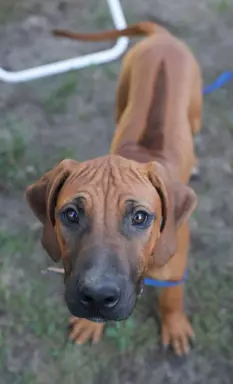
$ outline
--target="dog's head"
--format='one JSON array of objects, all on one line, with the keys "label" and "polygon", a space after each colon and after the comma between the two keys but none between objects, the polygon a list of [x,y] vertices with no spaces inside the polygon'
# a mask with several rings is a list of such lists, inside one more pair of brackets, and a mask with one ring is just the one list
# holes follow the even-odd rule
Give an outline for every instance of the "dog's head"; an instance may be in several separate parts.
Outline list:
[{"label": "dog's head", "polygon": [[144,273],[151,261],[159,266],[164,265],[176,251],[176,230],[190,215],[196,204],[196,196],[192,189],[178,182],[172,181],[162,166],[157,163],[140,164],[115,155],[111,155],[79,164],[72,160],[65,160],[27,189],[26,196],[32,210],[43,225],[42,245],[54,261],[62,259],[65,271],[65,300],[72,314],[78,317],[82,317],[95,321],[120,320],[128,317],[134,307]]}]

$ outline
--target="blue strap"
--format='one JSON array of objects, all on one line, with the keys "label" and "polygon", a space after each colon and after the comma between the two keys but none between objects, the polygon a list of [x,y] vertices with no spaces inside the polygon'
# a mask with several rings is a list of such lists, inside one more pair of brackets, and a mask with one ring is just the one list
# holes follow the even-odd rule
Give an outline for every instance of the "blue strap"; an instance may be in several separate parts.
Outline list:
[{"label": "blue strap", "polygon": [[211,84],[204,87],[203,92],[204,95],[207,94],[211,93],[225,85],[228,82],[233,78],[233,72],[231,71],[225,71],[212,83]]},{"label": "blue strap", "polygon": [[144,278],[144,281],[145,285],[156,287],[173,287],[184,283],[188,278],[188,271],[186,270],[182,279],[177,281],[168,281],[158,280],[150,278]]}]

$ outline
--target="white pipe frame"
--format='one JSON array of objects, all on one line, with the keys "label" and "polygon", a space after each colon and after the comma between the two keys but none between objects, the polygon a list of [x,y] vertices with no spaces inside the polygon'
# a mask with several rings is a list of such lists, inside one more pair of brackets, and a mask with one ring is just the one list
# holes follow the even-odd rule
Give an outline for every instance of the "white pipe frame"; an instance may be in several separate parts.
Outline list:
[{"label": "white pipe frame", "polygon": [[[52,63],[19,71],[7,71],[0,67],[0,80],[7,83],[22,83],[54,75],[65,73],[74,70],[76,70],[95,65],[103,64],[118,59],[125,51],[129,43],[129,39],[126,37],[120,37],[112,48],[105,50],[85,55]],[[121,5],[119,0],[107,0],[111,15],[116,29],[123,29],[127,26]]]}]

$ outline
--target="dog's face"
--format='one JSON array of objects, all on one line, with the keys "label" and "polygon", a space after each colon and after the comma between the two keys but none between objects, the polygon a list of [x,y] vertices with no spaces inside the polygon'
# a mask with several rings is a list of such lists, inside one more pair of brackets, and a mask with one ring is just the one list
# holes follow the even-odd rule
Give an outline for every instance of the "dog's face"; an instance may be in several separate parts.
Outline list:
[{"label": "dog's face", "polygon": [[[124,159],[118,156],[108,156],[79,164],[73,161],[66,160],[36,183],[28,188],[27,193],[28,200],[34,212],[44,225],[42,243],[49,254],[54,260],[62,259],[65,271],[65,299],[69,309],[73,315],[95,321],[120,320],[128,317],[134,308],[138,294],[140,293],[143,275],[152,259],[157,259],[158,264],[166,262],[175,251],[175,232],[178,221],[182,221],[194,208],[196,200],[195,195],[189,187],[179,185],[179,204],[175,203],[174,197],[177,201],[177,192],[170,200],[169,195],[170,186],[166,187],[166,183],[162,178],[166,177],[163,169],[157,164],[141,164]],[[183,214],[175,210],[183,208]],[[169,209],[172,211],[169,218]]]},{"label": "dog's face", "polygon": [[77,316],[91,319],[112,319],[117,320],[127,317],[134,307],[137,294],[140,290],[142,274],[147,265],[150,243],[155,242],[160,233],[161,211],[161,201],[158,193],[146,176],[134,167],[126,166],[124,162],[119,167],[119,159],[109,158],[92,161],[80,165],[67,181],[59,194],[55,211],[55,223],[56,233],[64,263],[69,271],[69,276],[66,281],[66,289],[65,298],[71,312]]}]

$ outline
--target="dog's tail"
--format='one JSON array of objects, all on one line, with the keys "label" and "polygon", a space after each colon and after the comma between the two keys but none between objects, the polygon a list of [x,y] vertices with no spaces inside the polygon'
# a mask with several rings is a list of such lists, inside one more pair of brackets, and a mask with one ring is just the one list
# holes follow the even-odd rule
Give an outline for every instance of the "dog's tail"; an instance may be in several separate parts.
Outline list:
[{"label": "dog's tail", "polygon": [[110,30],[102,32],[90,33],[77,33],[65,30],[60,30],[58,29],[52,30],[53,35],[66,38],[78,40],[89,41],[99,41],[114,40],[120,37],[125,36],[129,37],[140,36],[146,35],[147,36],[155,34],[157,29],[162,30],[162,27],[152,22],[148,21],[144,21],[127,27],[121,30]]}]

